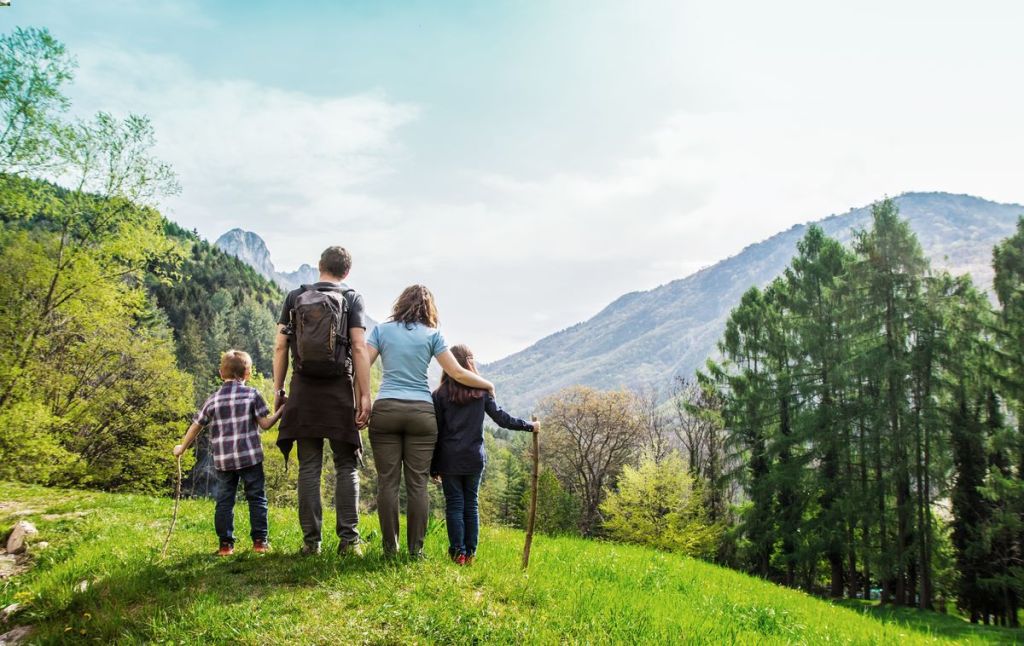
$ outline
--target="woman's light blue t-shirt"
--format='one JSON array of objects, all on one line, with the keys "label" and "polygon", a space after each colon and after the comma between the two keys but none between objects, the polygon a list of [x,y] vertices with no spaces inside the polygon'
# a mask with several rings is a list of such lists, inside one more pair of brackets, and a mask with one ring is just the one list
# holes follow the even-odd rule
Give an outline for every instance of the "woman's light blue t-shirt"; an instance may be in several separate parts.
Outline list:
[{"label": "woman's light blue t-shirt", "polygon": [[395,399],[432,402],[427,373],[430,360],[449,349],[440,331],[421,324],[408,325],[404,323],[391,321],[375,325],[366,342],[380,353],[383,369],[383,378],[377,399]]}]

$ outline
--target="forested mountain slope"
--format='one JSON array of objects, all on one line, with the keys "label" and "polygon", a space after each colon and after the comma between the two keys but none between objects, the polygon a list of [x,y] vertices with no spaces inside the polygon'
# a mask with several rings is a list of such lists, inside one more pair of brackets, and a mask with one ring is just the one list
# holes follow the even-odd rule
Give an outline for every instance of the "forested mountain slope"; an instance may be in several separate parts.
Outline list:
[{"label": "forested mountain slope", "polygon": [[275,283],[263,277],[248,264],[169,221],[165,225],[165,233],[187,249],[187,253],[173,281],[148,279],[147,286],[174,331],[179,366],[197,377],[197,396],[204,397],[215,382],[220,353],[229,348],[243,349],[251,354],[257,371],[268,376],[272,370],[273,336],[284,294]]},{"label": "forested mountain slope", "polygon": [[[765,285],[782,272],[795,253],[797,241],[805,235],[809,224],[802,224],[744,249],[738,254],[687,277],[648,291],[624,294],[591,319],[544,338],[532,346],[484,368],[511,407],[530,407],[546,394],[568,385],[579,384],[601,388],[665,383],[675,375],[691,375],[713,353],[728,314],[749,287]],[[983,289],[991,288],[991,255],[994,244],[1011,234],[1024,205],[1001,204],[970,196],[941,193],[907,193],[895,199],[902,216],[910,222],[933,266],[957,273],[969,272]],[[871,218],[869,205],[818,221],[825,233],[847,243],[855,229],[865,227]]]}]

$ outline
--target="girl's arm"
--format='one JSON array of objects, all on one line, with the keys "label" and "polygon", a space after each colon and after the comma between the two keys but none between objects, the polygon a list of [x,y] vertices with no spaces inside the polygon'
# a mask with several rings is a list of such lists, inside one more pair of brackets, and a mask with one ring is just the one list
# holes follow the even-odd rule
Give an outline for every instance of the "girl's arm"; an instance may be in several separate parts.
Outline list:
[{"label": "girl's arm", "polygon": [[477,374],[462,367],[455,358],[450,350],[446,350],[436,357],[443,370],[452,378],[458,382],[471,388],[475,388],[489,391],[493,396],[494,392],[494,385],[489,381]]},{"label": "girl's arm", "polygon": [[511,430],[529,431],[536,432],[539,428],[539,424],[530,422],[513,416],[508,413],[498,406],[494,398],[489,393],[485,398],[485,411],[492,420],[501,427]]},{"label": "girl's arm", "polygon": [[183,439],[181,444],[175,446],[173,450],[175,457],[180,457],[188,448],[192,443],[197,435],[204,427],[197,422],[193,422],[188,429]]}]

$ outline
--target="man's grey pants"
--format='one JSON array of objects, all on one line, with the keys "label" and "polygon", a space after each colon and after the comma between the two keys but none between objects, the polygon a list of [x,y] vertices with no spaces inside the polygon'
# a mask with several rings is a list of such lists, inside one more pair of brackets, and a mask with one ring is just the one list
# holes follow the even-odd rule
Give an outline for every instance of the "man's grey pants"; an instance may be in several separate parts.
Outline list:
[{"label": "man's grey pants", "polygon": [[427,488],[430,467],[437,436],[437,428],[434,408],[431,402],[390,399],[382,399],[375,402],[370,422],[370,441],[378,476],[378,509],[384,554],[395,554],[398,550],[399,528],[399,482],[404,469],[407,498],[407,543],[410,556],[421,555],[428,522],[429,496]]},{"label": "man's grey pants", "polygon": [[[321,538],[322,518],[321,485],[324,445],[324,439],[297,439],[297,450],[299,467],[298,482],[298,508],[300,524],[306,545],[319,545]],[[357,469],[356,447],[349,443],[334,440],[330,440],[336,477],[335,502],[337,515],[336,530],[341,545],[359,543],[358,522],[359,484]]]}]

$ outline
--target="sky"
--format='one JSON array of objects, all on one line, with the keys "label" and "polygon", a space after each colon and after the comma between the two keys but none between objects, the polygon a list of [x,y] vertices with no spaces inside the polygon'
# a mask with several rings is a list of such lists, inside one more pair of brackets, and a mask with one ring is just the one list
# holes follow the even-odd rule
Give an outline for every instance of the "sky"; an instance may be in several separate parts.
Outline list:
[{"label": "sky", "polygon": [[620,295],[677,280],[791,226],[912,190],[967,193],[1002,202],[1024,202],[1024,82],[1024,4],[1017,0],[957,1],[628,1],[413,2],[128,0],[16,0],[0,13],[0,29],[43,25],[67,45],[80,64],[70,94],[79,113],[149,114],[158,134],[157,154],[175,167],[184,190],[161,203],[164,214],[212,241],[235,226],[261,234],[281,271],[316,261],[326,244],[342,244],[355,256],[349,283],[361,291],[374,318],[385,319],[394,299],[406,284],[425,283],[437,296],[445,336],[473,348],[479,361],[493,361],[593,315]]}]

